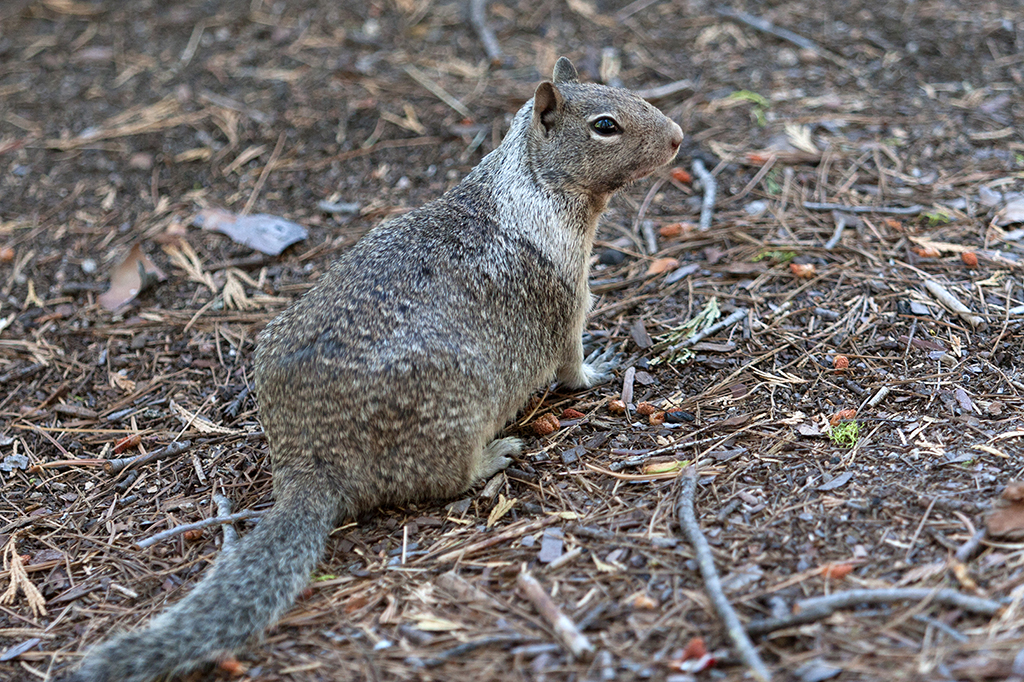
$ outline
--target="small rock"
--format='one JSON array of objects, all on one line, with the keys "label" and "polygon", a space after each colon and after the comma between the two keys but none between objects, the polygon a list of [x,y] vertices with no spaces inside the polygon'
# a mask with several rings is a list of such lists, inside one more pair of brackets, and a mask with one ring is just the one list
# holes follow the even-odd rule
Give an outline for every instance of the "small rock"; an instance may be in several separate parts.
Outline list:
[{"label": "small rock", "polygon": [[777,50],[776,55],[776,61],[780,66],[788,68],[796,66],[799,62],[799,58],[795,50],[783,47]]}]

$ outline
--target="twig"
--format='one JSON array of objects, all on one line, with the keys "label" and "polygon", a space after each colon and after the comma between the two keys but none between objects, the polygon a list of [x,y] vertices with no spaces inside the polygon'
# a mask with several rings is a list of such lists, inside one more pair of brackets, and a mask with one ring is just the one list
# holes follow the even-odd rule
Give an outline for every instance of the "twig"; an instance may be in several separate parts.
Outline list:
[{"label": "twig", "polygon": [[895,215],[917,215],[923,211],[924,207],[920,205],[914,205],[906,207],[880,206],[857,206],[831,203],[809,202],[803,202],[802,206],[808,210],[831,211],[837,211],[851,213],[875,213]]},{"label": "twig", "polygon": [[765,682],[771,680],[771,674],[760,658],[757,651],[742,625],[735,611],[725,596],[709,544],[703,535],[695,515],[694,504],[697,474],[695,466],[689,465],[681,478],[681,487],[677,504],[677,514],[679,523],[692,547],[705,584],[705,590],[726,627],[740,657],[756,679]]},{"label": "twig", "polygon": [[961,563],[965,563],[976,553],[986,536],[986,529],[982,528],[974,533],[965,543],[958,548],[953,557]]},{"label": "twig", "polygon": [[728,8],[719,8],[715,11],[721,16],[732,19],[756,29],[782,39],[804,49],[809,50],[843,68],[849,68],[849,63],[843,58],[819,46],[814,42],[796,33],[784,28],[778,27],[766,20],[739,10]]},{"label": "twig", "polygon": [[460,644],[444,651],[433,657],[424,660],[419,664],[428,668],[440,666],[450,660],[484,647],[500,644],[518,644],[532,639],[516,634],[508,634],[506,635],[496,635],[485,637]]},{"label": "twig", "polygon": [[469,109],[458,100],[446,91],[438,84],[430,79],[412,64],[406,64],[403,68],[409,76],[437,97],[444,103],[467,119],[472,119],[473,116]]},{"label": "twig", "polygon": [[833,211],[833,215],[835,222],[835,226],[833,234],[824,245],[824,250],[832,250],[840,242],[844,229],[848,226],[855,226],[859,221],[856,217],[844,213],[840,211]]},{"label": "twig", "polygon": [[721,330],[736,324],[746,316],[748,312],[746,308],[739,308],[731,314],[719,322],[689,337],[675,347],[669,349],[670,352],[674,352],[682,348],[693,345],[707,337],[712,335]]},{"label": "twig", "polygon": [[254,187],[246,204],[240,213],[243,216],[247,215],[252,208],[265,183],[267,178],[280,156],[286,139],[286,133],[282,132],[279,136],[277,143],[267,163],[264,167]]},{"label": "twig", "polygon": [[908,588],[874,589],[858,589],[839,592],[830,595],[802,600],[796,603],[792,615],[782,618],[771,618],[751,621],[746,628],[753,634],[765,634],[785,628],[817,621],[827,617],[838,610],[865,604],[887,603],[899,601],[920,601],[926,599],[983,615],[994,615],[1002,611],[1003,605],[996,601],[965,595],[950,589]]},{"label": "twig", "polygon": [[81,459],[72,459],[51,461],[32,465],[27,469],[28,473],[35,473],[45,469],[82,466],[89,467],[95,466],[97,467],[106,465],[108,460],[93,458],[83,458]]},{"label": "twig", "polygon": [[955,313],[975,328],[982,328],[986,325],[984,320],[979,316],[973,314],[962,302],[934,280],[929,279],[924,282],[925,287],[929,293],[948,309]]},{"label": "twig", "polygon": [[657,242],[651,221],[644,221],[644,217],[649,206],[655,195],[665,182],[665,178],[658,178],[652,185],[645,197],[638,211],[633,227],[634,233],[642,230],[646,241],[648,255],[653,255],[657,250]]},{"label": "twig", "polygon": [[145,454],[132,457],[109,460],[103,464],[106,473],[115,475],[127,469],[178,455],[187,450],[193,444],[188,439],[171,443],[164,447]]},{"label": "twig", "polygon": [[470,15],[471,21],[483,44],[485,50],[492,64],[496,66],[502,62],[504,56],[494,33],[487,22],[486,8],[487,0],[470,0]]},{"label": "twig", "polygon": [[[237,546],[239,539],[238,535],[232,524],[224,524],[222,529],[223,533],[223,551],[231,551]],[[217,508],[217,517],[222,518],[230,516],[232,512],[233,504],[229,498],[222,494],[217,494],[213,496],[213,500]]]},{"label": "twig", "polygon": [[679,93],[686,92],[692,92],[694,88],[693,82],[687,79],[683,79],[664,85],[646,89],[635,91],[635,94],[646,100],[653,102],[667,99]]},{"label": "twig", "polygon": [[228,524],[243,520],[262,516],[265,512],[253,510],[247,510],[226,516],[219,516],[188,524],[184,524],[161,532],[138,542],[137,547],[146,548],[170,538],[191,530],[197,530],[220,524]]},{"label": "twig", "polygon": [[725,436],[719,435],[698,439],[690,440],[694,435],[708,429],[706,428],[690,434],[680,442],[660,448],[640,453],[634,456],[609,464],[609,470],[616,472],[626,468],[638,466],[655,457],[668,454],[675,454],[684,449],[714,442],[722,442],[736,436],[734,432]]},{"label": "twig", "polygon": [[693,159],[692,168],[695,174],[700,180],[703,186],[703,197],[700,220],[700,230],[703,231],[710,229],[717,188],[717,184],[713,176],[706,168],[702,160],[698,158]]},{"label": "twig", "polygon": [[563,613],[535,578],[534,579],[524,568],[517,577],[517,585],[523,591],[525,595],[552,627],[556,635],[574,657],[581,659],[590,658],[595,651],[594,647],[571,620]]}]

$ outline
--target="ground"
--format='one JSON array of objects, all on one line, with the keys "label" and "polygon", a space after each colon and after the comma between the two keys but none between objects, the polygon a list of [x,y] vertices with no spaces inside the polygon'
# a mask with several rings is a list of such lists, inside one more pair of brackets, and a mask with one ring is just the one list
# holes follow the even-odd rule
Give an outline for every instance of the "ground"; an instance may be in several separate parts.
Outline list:
[{"label": "ground", "polygon": [[[930,599],[860,604],[753,639],[777,679],[896,680],[997,679],[1024,675],[1024,545],[986,515],[1024,468],[1021,235],[997,194],[1024,191],[1024,22],[1017,2],[747,2],[742,9],[811,42],[802,47],[697,0],[490,2],[485,15],[503,54],[490,60],[463,4],[438,0],[342,2],[7,0],[0,9],[0,535],[6,562],[0,585],[20,588],[0,605],[0,679],[31,680],[58,676],[109,631],[138,626],[193,584],[219,552],[220,534],[208,529],[140,549],[135,543],[169,528],[216,515],[211,495],[224,492],[239,510],[268,508],[272,500],[267,456],[249,386],[254,343],[262,324],[311,286],[334,258],[381,218],[415,207],[451,187],[500,141],[510,117],[562,54],[573,58],[585,80],[617,82],[639,91],[676,84],[653,102],[682,125],[688,140],[673,166],[615,197],[600,227],[592,281],[597,298],[588,341],[623,358],[612,382],[581,393],[542,391],[507,431],[528,441],[512,470],[460,501],[386,510],[335,531],[309,592],[259,644],[239,655],[239,667],[256,680],[517,680],[742,679],[744,671],[676,520],[680,462],[697,462],[696,515],[742,623],[789,612],[799,599],[853,588],[942,587],[999,602],[1003,610],[987,615]],[[282,216],[309,228],[308,237],[273,257],[191,224],[207,208]],[[593,644],[597,656],[574,661],[515,581],[524,567]],[[99,302],[122,260],[135,244],[167,275],[115,312]],[[733,322],[685,350],[666,336],[714,305]],[[148,452],[187,439],[190,449],[113,475],[96,461]],[[697,226],[706,184],[690,176],[698,158],[718,179],[710,230]],[[714,669],[689,673],[681,651],[699,636],[716,656]],[[919,210],[833,214],[808,202]],[[534,422],[548,413],[561,419],[554,431],[540,436]],[[937,284],[966,307],[962,314],[938,300]],[[324,211],[324,201],[359,204],[354,213]],[[30,584],[46,602],[33,610]]]}]

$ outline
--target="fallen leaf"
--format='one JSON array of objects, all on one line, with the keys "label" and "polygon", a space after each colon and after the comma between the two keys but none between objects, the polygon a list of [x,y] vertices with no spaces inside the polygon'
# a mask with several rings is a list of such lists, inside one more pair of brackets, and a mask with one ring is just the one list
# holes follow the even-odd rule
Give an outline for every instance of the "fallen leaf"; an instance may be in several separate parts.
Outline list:
[{"label": "fallen leaf", "polygon": [[137,242],[118,266],[113,271],[111,275],[111,287],[99,297],[100,304],[108,310],[113,311],[119,309],[133,300],[141,293],[159,282],[165,281],[167,277],[142,250]]},{"label": "fallen leaf", "polygon": [[985,520],[987,532],[994,537],[1013,539],[1024,538],[1024,482],[1016,481],[1009,483],[995,503],[995,507],[988,515]]},{"label": "fallen leaf", "polygon": [[845,409],[847,410],[842,410],[834,414],[830,419],[830,425],[834,427],[843,421],[852,419],[856,416],[857,410],[855,409]]},{"label": "fallen leaf", "polygon": [[193,219],[194,224],[204,229],[223,233],[235,241],[269,255],[278,255],[286,248],[292,244],[307,238],[309,232],[301,225],[277,216],[266,214],[257,214],[249,216],[240,216],[222,209],[203,209]]},{"label": "fallen leaf", "polygon": [[848,563],[828,563],[821,567],[821,575],[826,578],[834,580],[840,580],[846,577],[855,568],[854,564]]},{"label": "fallen leaf", "polygon": [[632,606],[637,609],[646,610],[653,610],[658,608],[658,602],[644,592],[637,592],[631,599]]},{"label": "fallen leaf", "polygon": [[660,258],[654,260],[651,262],[647,271],[646,276],[651,276],[660,274],[676,268],[680,265],[677,259],[671,258]]}]

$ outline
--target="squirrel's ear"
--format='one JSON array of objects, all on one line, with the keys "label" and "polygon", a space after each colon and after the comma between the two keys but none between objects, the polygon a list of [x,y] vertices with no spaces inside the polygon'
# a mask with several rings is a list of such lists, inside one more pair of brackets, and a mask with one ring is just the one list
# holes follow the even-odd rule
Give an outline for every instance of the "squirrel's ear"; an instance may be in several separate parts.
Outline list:
[{"label": "squirrel's ear", "polygon": [[563,97],[556,87],[550,82],[545,81],[539,84],[534,95],[533,117],[534,125],[540,124],[543,128],[545,135],[549,134],[556,124],[561,116],[563,108]]},{"label": "squirrel's ear", "polygon": [[577,70],[568,58],[562,56],[557,61],[554,67],[552,79],[554,83],[577,83],[579,78]]}]

